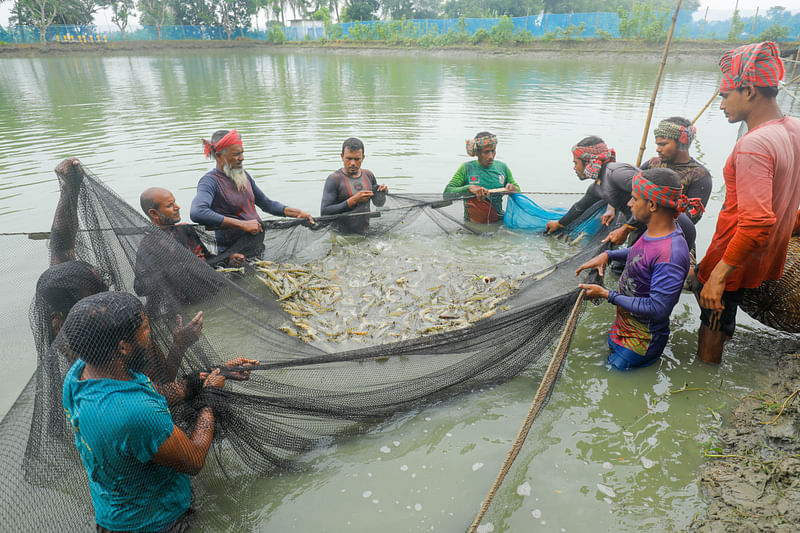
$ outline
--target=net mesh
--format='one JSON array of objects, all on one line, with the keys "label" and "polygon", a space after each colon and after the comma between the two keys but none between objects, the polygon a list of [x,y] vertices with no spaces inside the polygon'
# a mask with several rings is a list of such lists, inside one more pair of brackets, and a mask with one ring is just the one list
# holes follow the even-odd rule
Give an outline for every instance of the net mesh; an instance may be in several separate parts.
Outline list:
[{"label": "net mesh", "polygon": [[[252,529],[247,513],[230,503],[261,475],[296,466],[299,455],[344,435],[355,434],[382,418],[486,384],[500,382],[543,360],[544,364],[578,295],[575,268],[600,251],[604,230],[587,237],[587,222],[599,216],[596,208],[564,230],[562,240],[463,223],[461,200],[443,200],[441,195],[389,195],[384,206],[369,215],[366,235],[344,236],[329,230],[335,219],[321,219],[314,228],[294,220],[267,221],[264,233],[238,241],[234,249],[260,254],[241,269],[215,269],[152,224],[82,166],[60,165],[56,170],[63,188],[49,243],[53,266],[40,281],[29,314],[38,356],[37,370],[0,424],[0,460],[5,474],[0,482],[0,523],[31,531],[92,530],[94,518],[88,478],[76,446],[75,433],[64,415],[62,387],[75,356],[61,326],[70,307],[82,298],[106,288],[138,295],[150,329],[150,340],[143,344],[145,373],[162,392],[198,383],[197,376],[239,355],[259,360],[245,380],[230,379],[213,393],[214,433],[204,469],[192,479],[192,499],[200,528],[238,531]],[[189,436],[196,428],[200,404],[177,400],[169,404],[173,422]],[[509,247],[539,245],[536,261],[515,262],[504,255]],[[213,233],[197,226],[196,233],[211,251],[215,250]],[[1,256],[7,270],[15,267],[13,255]],[[202,333],[191,318],[203,310]]]}]

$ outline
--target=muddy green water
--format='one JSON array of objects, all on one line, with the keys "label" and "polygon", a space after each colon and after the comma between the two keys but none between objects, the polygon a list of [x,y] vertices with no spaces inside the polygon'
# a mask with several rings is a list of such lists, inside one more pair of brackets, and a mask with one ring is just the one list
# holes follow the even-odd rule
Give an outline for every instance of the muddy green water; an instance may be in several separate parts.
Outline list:
[{"label": "muddy green water", "polygon": [[[658,63],[606,57],[539,60],[529,57],[428,57],[423,54],[250,53],[241,51],[155,56],[0,59],[0,220],[3,232],[48,230],[59,189],[52,169],[62,157],[76,156],[133,205],[144,188],[157,185],[173,189],[186,219],[197,179],[208,169],[199,140],[221,127],[236,127],[244,137],[248,169],[269,196],[317,214],[324,177],[339,166],[340,141],[353,134],[366,141],[366,165],[395,192],[439,192],[464,160],[464,139],[485,128],[499,135],[498,158],[508,164],[525,192],[581,192],[586,188],[572,174],[569,147],[588,134],[602,135],[617,151],[619,161],[635,161]],[[793,340],[741,316],[740,328],[720,367],[712,369],[693,360],[698,313],[692,296],[684,295],[673,313],[673,338],[660,364],[630,373],[613,372],[605,366],[605,334],[614,314],[611,305],[588,306],[578,327],[562,377],[484,521],[483,531],[665,531],[687,525],[704,507],[695,476],[720,420],[734,400],[762,377],[761,366],[776,350],[792,348]],[[349,438],[302,458],[303,472],[235,483],[218,499],[242,517],[233,530],[278,531],[462,531],[471,522],[513,440],[542,374],[533,368],[505,384],[479,390],[401,414],[355,438]],[[11,254],[22,267],[1,277],[0,359],[7,375],[0,397],[0,414],[6,411],[32,373],[35,360],[26,315],[36,278],[47,264],[43,245],[20,237],[0,237],[4,254]],[[718,77],[713,59],[668,64],[654,117],[681,115],[693,118],[715,90]],[[698,250],[706,248],[724,193],[720,170],[736,136],[736,127],[728,124],[715,105],[698,122],[698,142],[694,149],[716,177],[710,209],[698,228]],[[519,250],[521,261],[537,250]],[[703,390],[666,394],[684,387]],[[651,138],[645,156],[655,155]]]}]

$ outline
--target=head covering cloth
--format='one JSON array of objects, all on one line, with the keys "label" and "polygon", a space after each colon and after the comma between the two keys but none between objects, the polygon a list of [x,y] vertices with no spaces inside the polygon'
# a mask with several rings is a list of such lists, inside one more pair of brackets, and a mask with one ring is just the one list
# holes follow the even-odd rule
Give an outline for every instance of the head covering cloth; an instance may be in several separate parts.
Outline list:
[{"label": "head covering cloth", "polygon": [[766,41],[742,46],[727,52],[723,55],[719,62],[723,77],[718,90],[723,93],[749,85],[757,87],[777,87],[779,81],[783,79],[785,72],[783,62],[780,57],[777,45],[773,42]]},{"label": "head covering cloth", "polygon": [[696,129],[693,125],[685,126],[666,120],[662,120],[654,130],[654,136],[669,139],[675,140],[681,148],[688,148],[691,144],[696,134]]},{"label": "head covering cloth", "polygon": [[676,210],[676,218],[680,213],[688,211],[691,217],[696,213],[702,213],[704,208],[699,198],[689,198],[683,194],[683,187],[675,188],[660,186],[650,181],[640,172],[633,177],[632,184],[632,191],[637,195],[647,200],[652,201],[658,205]]},{"label": "head covering cloth", "polygon": [[468,155],[474,157],[478,155],[482,149],[487,147],[494,148],[497,144],[497,136],[492,134],[479,136],[466,140],[466,151]]},{"label": "head covering cloth", "polygon": [[616,154],[614,149],[607,146],[605,142],[587,146],[573,146],[571,150],[574,156],[582,160],[585,164],[584,176],[589,179],[597,180],[603,165],[607,163],[616,161]]},{"label": "head covering cloth", "polygon": [[204,138],[202,141],[204,148],[205,157],[209,158],[212,153],[216,153],[236,144],[242,144],[241,137],[235,129],[231,129],[222,139],[215,143],[212,143]]}]

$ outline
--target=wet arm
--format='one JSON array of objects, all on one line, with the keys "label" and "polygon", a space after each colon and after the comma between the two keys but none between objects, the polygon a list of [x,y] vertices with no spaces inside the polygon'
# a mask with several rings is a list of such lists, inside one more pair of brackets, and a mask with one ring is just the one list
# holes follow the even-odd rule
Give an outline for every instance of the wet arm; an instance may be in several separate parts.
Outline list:
[{"label": "wet arm", "polygon": [[56,167],[55,171],[59,179],[60,189],[60,195],[51,227],[50,244],[50,264],[54,265],[75,259],[75,240],[79,224],[77,213],[77,204],[83,176],[83,171],[77,159],[71,158],[63,161]]},{"label": "wet arm", "polygon": [[208,451],[212,441],[214,430],[214,415],[210,407],[206,407],[201,410],[191,436],[186,435],[180,428],[174,426],[171,434],[161,445],[151,461],[158,464],[172,468],[180,472],[195,476],[203,468]]},{"label": "wet arm", "polygon": [[320,210],[320,215],[333,215],[349,211],[351,210],[347,203],[346,199],[341,202],[336,202],[338,195],[337,187],[335,181],[329,177],[325,181]]},{"label": "wet arm", "polygon": [[594,192],[594,186],[590,186],[583,197],[570,207],[567,213],[559,219],[558,223],[563,227],[565,227],[578,218],[588,209],[602,198]]},{"label": "wet arm", "polygon": [[469,194],[469,185],[466,180],[466,165],[462,164],[458,169],[444,190],[443,197],[448,198],[461,196]]}]

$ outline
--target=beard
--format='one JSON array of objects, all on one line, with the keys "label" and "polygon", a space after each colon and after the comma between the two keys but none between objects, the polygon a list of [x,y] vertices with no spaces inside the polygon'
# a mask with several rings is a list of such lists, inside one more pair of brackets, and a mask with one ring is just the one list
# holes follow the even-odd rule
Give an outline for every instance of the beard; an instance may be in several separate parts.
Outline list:
[{"label": "beard", "polygon": [[233,181],[237,188],[237,190],[241,191],[245,189],[247,182],[247,175],[242,167],[238,168],[234,168],[229,164],[225,163],[223,167],[223,173]]},{"label": "beard", "polygon": [[142,373],[147,369],[149,361],[148,354],[148,346],[144,346],[134,342],[135,345],[132,352],[127,361],[128,369],[132,371]]}]

